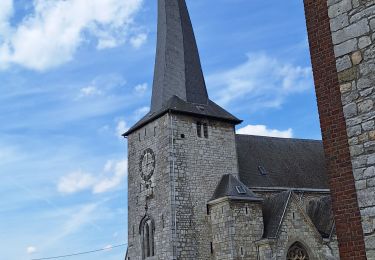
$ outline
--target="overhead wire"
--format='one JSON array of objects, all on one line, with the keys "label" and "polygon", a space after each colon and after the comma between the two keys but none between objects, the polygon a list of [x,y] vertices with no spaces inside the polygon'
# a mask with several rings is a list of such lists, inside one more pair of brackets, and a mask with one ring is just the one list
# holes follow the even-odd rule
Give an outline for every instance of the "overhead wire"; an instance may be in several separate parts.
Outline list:
[{"label": "overhead wire", "polygon": [[53,257],[36,258],[30,260],[44,260],[55,259],[71,257],[87,254],[89,254],[104,251],[108,251],[114,248],[122,247],[127,245],[125,242],[124,244],[114,245],[116,246],[111,246],[107,248],[103,248],[89,251],[73,253],[68,254],[64,255],[52,256]]}]

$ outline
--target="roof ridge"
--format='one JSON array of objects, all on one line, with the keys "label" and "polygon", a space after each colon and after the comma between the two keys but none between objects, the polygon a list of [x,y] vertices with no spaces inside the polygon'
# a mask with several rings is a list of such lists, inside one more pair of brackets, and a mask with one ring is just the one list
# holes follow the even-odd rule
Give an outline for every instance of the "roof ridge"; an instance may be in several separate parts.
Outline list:
[{"label": "roof ridge", "polygon": [[255,135],[241,134],[237,134],[236,132],[236,136],[243,137],[251,137],[258,138],[271,139],[282,140],[286,140],[296,142],[313,142],[322,143],[322,140],[313,139],[295,138],[277,137],[269,136]]}]

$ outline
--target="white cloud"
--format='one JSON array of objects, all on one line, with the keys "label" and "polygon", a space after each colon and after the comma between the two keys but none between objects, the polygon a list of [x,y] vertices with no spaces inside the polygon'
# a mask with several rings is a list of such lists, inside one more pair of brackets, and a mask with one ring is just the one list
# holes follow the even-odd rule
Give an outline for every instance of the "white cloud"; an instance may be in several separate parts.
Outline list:
[{"label": "white cloud", "polygon": [[268,129],[267,126],[263,125],[248,125],[244,127],[237,130],[237,134],[253,135],[264,136],[278,137],[287,138],[292,138],[293,136],[293,130],[290,128],[286,130]]},{"label": "white cloud", "polygon": [[73,172],[61,178],[58,184],[58,191],[62,193],[73,193],[81,191],[86,189],[92,186],[96,181],[94,177],[90,174],[84,172],[80,170],[79,171]]},{"label": "white cloud", "polygon": [[11,16],[12,16],[13,12],[13,0],[1,0],[0,3],[0,38],[1,40],[1,36],[6,34],[9,33],[9,23],[8,21]]},{"label": "white cloud", "polygon": [[[97,49],[109,48],[114,47],[124,42],[127,38],[131,38],[134,17],[141,7],[143,0],[128,0],[124,1],[112,0],[34,0],[34,12],[25,17],[20,23],[10,30],[2,30],[4,35],[0,41],[0,66],[5,67],[11,64],[18,64],[31,69],[40,70],[45,70],[54,67],[72,60],[75,53],[79,46],[86,42],[97,39]],[[11,9],[9,6],[10,0],[1,1],[0,10],[4,8],[0,13],[0,26],[4,28],[11,13]],[[135,42],[141,42],[141,39]]]},{"label": "white cloud", "polygon": [[120,120],[117,124],[116,129],[116,136],[117,136],[122,139],[122,135],[128,130],[129,130],[129,126],[128,128],[127,124],[124,120]]},{"label": "white cloud", "polygon": [[[280,107],[288,96],[292,94],[299,93],[309,90],[313,87],[311,68],[292,65],[268,56],[264,54],[258,55],[248,54],[246,62],[226,71],[213,74],[207,77],[208,84],[212,89],[211,93],[214,93],[214,99],[220,104],[224,106],[241,103],[241,109],[245,109],[248,111],[266,108],[271,108]],[[242,104],[248,104],[246,107]]]},{"label": "white cloud", "polygon": [[142,95],[146,92],[148,88],[148,84],[146,83],[142,83],[144,84],[140,84],[136,85],[134,89],[135,89],[136,93]]},{"label": "white cloud", "polygon": [[90,86],[82,88],[81,88],[80,92],[80,96],[84,97],[87,96],[91,96],[100,95],[102,92],[94,86]]},{"label": "white cloud", "polygon": [[80,171],[74,172],[62,177],[59,181],[57,188],[59,192],[67,194],[71,194],[85,190],[92,190],[93,193],[103,193],[111,190],[115,188],[121,184],[124,178],[127,174],[127,160],[123,160],[117,161],[110,160],[106,162],[104,167],[104,171],[96,176],[91,174]]},{"label": "white cloud", "polygon": [[146,42],[148,37],[147,34],[143,33],[141,33],[139,34],[134,36],[130,38],[130,42],[133,47],[137,49],[138,49]]},{"label": "white cloud", "polygon": [[123,178],[126,176],[127,172],[127,160],[121,160],[123,161],[111,162],[110,164],[106,164],[105,172],[108,173],[112,174],[112,176],[102,178],[94,185],[93,189],[93,193],[102,193],[110,190],[118,186],[122,183]]},{"label": "white cloud", "polygon": [[32,246],[30,246],[26,248],[27,255],[28,254],[34,254],[36,251],[37,253],[37,251],[36,247]]}]

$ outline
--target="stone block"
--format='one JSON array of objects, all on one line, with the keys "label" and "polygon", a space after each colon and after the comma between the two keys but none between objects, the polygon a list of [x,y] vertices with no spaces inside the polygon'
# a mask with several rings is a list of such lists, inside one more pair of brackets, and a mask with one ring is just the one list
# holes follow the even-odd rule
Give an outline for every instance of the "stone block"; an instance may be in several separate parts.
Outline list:
[{"label": "stone block", "polygon": [[358,198],[359,206],[362,207],[367,207],[374,206],[375,204],[375,195],[374,197],[375,191],[375,187],[370,187],[372,188],[362,189],[364,190],[359,190],[357,194],[358,194]]},{"label": "stone block", "polygon": [[352,67],[352,68],[346,70],[338,73],[338,74],[339,83],[342,83],[351,82],[356,79],[357,73],[357,69],[356,67]]},{"label": "stone block", "polygon": [[368,156],[367,163],[369,165],[375,165],[375,154],[372,154]]},{"label": "stone block", "polygon": [[361,134],[361,126],[352,126],[354,127],[349,127],[347,130],[348,137],[350,137],[357,136]]},{"label": "stone block", "polygon": [[356,181],[365,179],[364,176],[364,168],[360,168],[362,169],[355,169],[353,172],[354,178]]},{"label": "stone block", "polygon": [[357,43],[357,39],[351,39],[349,40],[334,46],[334,49],[335,57],[339,57],[345,55],[354,51],[357,50],[358,46]]},{"label": "stone block", "polygon": [[354,145],[350,147],[350,152],[351,156],[356,156],[361,155],[364,151],[363,145]]},{"label": "stone block", "polygon": [[371,87],[371,81],[367,78],[360,78],[357,83],[357,89],[361,90],[364,89]]},{"label": "stone block", "polygon": [[371,95],[375,88],[373,87],[369,88],[364,90],[365,91],[360,91],[360,96],[362,97],[366,97],[370,95]]},{"label": "stone block", "polygon": [[340,72],[349,68],[352,67],[352,63],[350,58],[349,55],[345,55],[347,56],[343,56],[342,58],[338,58],[336,61],[336,67],[338,72]]},{"label": "stone block", "polygon": [[351,56],[351,58],[353,65],[358,65],[362,60],[362,55],[360,51],[358,51],[354,52]]},{"label": "stone block", "polygon": [[342,1],[337,3],[330,6],[329,6],[328,10],[328,14],[330,18],[333,18],[337,16],[347,12],[352,9],[352,7],[351,0],[344,0]]},{"label": "stone block", "polygon": [[370,121],[362,123],[362,129],[365,131],[369,131],[375,129],[374,126],[375,128],[375,121],[373,120]]},{"label": "stone block", "polygon": [[340,85],[340,91],[342,94],[347,92],[351,91],[352,87],[352,83],[348,83]]},{"label": "stone block", "polygon": [[[375,248],[375,234],[370,235],[366,236],[365,237],[365,243],[366,249],[370,249],[374,250]],[[375,259],[373,258],[367,258],[370,259]],[[368,254],[367,255],[368,257]],[[375,257],[375,254],[374,255]]]},{"label": "stone block", "polygon": [[368,20],[366,18],[361,20],[356,23],[350,25],[338,31],[334,32],[333,32],[332,36],[333,42],[335,45],[346,41],[354,38],[362,36],[369,33],[370,32],[370,28],[368,24]]},{"label": "stone block", "polygon": [[363,171],[363,177],[366,178],[370,178],[375,177],[375,166],[372,166],[368,168]]},{"label": "stone block", "polygon": [[[369,6],[371,7],[364,8],[359,12],[358,12],[352,16],[351,15],[350,22],[350,23],[354,23],[364,18],[369,18],[367,17],[371,16],[375,14],[375,6]],[[365,1],[367,0],[362,0],[362,2]]]},{"label": "stone block", "polygon": [[369,139],[371,140],[375,140],[375,130],[373,130],[369,132]]},{"label": "stone block", "polygon": [[344,106],[343,109],[344,114],[345,118],[350,118],[356,116],[358,112],[357,109],[357,105],[355,103],[351,103],[349,104]]},{"label": "stone block", "polygon": [[367,187],[366,184],[366,180],[360,180],[355,182],[356,190],[362,190],[366,188]]},{"label": "stone block", "polygon": [[370,45],[371,43],[371,38],[368,36],[364,36],[360,38],[359,38],[358,42],[358,46],[361,50],[362,49]]},{"label": "stone block", "polygon": [[366,100],[358,104],[358,112],[361,113],[368,112],[372,110],[374,106],[374,102],[370,99],[368,100]]},{"label": "stone block", "polygon": [[375,19],[371,19],[373,20],[370,20],[370,26],[371,30],[375,31]]},{"label": "stone block", "polygon": [[347,14],[345,13],[343,14],[338,16],[330,20],[330,23],[331,31],[336,31],[341,29],[349,25],[349,18]]}]

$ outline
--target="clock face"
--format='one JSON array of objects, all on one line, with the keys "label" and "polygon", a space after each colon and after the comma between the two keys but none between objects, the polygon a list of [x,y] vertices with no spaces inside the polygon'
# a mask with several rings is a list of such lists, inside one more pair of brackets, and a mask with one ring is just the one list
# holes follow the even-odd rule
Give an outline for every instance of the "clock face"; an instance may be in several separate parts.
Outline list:
[{"label": "clock face", "polygon": [[146,149],[141,157],[140,162],[140,167],[141,177],[146,181],[150,180],[154,172],[155,166],[155,157],[154,152],[150,149]]}]

